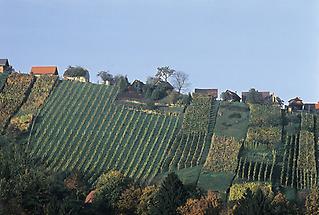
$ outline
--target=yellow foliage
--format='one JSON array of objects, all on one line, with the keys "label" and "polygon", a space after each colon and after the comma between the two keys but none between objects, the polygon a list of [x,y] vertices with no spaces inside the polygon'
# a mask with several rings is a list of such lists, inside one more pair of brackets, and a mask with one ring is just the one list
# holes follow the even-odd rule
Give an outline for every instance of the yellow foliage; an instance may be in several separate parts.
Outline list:
[{"label": "yellow foliage", "polygon": [[270,183],[251,182],[246,182],[248,183],[238,184],[233,184],[230,188],[229,201],[235,201],[241,199],[244,195],[247,189],[249,188],[252,192],[256,192],[258,189],[259,188],[263,191],[265,195],[270,196],[271,196],[273,195],[272,191],[272,187]]}]

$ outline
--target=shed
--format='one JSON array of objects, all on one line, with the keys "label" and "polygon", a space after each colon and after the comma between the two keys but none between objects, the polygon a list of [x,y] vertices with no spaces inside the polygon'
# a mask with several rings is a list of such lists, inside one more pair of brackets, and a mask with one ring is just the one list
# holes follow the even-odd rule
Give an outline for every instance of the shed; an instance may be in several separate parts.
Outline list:
[{"label": "shed", "polygon": [[56,66],[33,66],[31,69],[31,70],[30,74],[33,75],[37,76],[44,75],[58,75],[58,70]]}]

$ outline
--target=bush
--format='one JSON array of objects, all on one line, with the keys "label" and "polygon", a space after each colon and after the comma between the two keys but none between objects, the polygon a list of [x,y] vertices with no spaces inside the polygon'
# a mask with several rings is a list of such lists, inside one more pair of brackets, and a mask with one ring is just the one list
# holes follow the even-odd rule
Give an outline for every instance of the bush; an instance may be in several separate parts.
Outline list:
[{"label": "bush", "polygon": [[273,195],[272,191],[272,187],[270,183],[251,182],[246,182],[248,183],[238,184],[234,184],[230,187],[229,200],[230,201],[235,201],[240,199],[244,197],[244,193],[245,194],[247,189],[249,189],[253,192],[255,192],[259,189],[261,189],[265,195],[270,197]]}]

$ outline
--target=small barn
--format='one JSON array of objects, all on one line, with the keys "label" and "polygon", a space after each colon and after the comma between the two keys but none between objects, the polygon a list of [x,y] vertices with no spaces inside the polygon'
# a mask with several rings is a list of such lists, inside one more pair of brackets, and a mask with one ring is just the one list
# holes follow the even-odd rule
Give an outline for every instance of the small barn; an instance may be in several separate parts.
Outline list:
[{"label": "small barn", "polygon": [[33,75],[37,76],[48,75],[58,75],[58,70],[56,66],[33,66],[31,69],[31,70],[30,74]]},{"label": "small barn", "polygon": [[2,73],[6,71],[10,68],[9,61],[8,59],[0,59],[0,73]]},{"label": "small barn", "polygon": [[288,108],[291,108],[293,110],[302,110],[303,108],[303,100],[300,98],[299,97],[295,97],[295,98],[289,100],[288,103],[289,103]]},{"label": "small barn", "polygon": [[202,89],[196,88],[194,92],[195,94],[207,96],[211,96],[215,98],[215,99],[218,98],[218,89]]}]

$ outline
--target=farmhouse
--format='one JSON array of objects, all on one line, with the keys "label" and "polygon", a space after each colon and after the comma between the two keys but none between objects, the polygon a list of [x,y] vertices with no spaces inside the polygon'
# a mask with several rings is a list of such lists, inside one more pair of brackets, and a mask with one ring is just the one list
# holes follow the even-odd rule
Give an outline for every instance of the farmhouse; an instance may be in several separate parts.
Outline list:
[{"label": "farmhouse", "polygon": [[222,98],[226,101],[235,102],[240,102],[241,99],[240,96],[239,97],[236,93],[229,90],[226,90],[224,93],[223,97],[225,98]]},{"label": "farmhouse", "polygon": [[194,92],[196,94],[208,96],[213,96],[211,97],[217,98],[218,96],[218,89],[200,89],[196,88]]},{"label": "farmhouse", "polygon": [[64,72],[63,77],[64,80],[78,81],[81,82],[89,82],[89,78],[90,78],[88,70],[84,68],[77,66],[75,67],[69,66],[67,70]]},{"label": "farmhouse", "polygon": [[[265,92],[258,92],[261,96],[263,99],[263,100],[267,100],[265,99],[268,98],[271,96],[270,92],[267,92],[267,91]],[[242,92],[242,102],[244,102],[245,103],[247,99],[247,97],[249,93],[250,92]]]},{"label": "farmhouse", "polygon": [[293,110],[302,110],[303,108],[303,104],[304,106],[302,99],[301,99],[298,97],[295,98],[288,101],[288,104],[289,102],[288,108],[291,108]]},{"label": "farmhouse", "polygon": [[58,70],[56,66],[33,66],[31,69],[31,70],[30,74],[33,75],[37,76],[46,75],[58,75]]},{"label": "farmhouse", "polygon": [[10,67],[8,59],[0,59],[0,73],[2,73],[8,70]]}]

